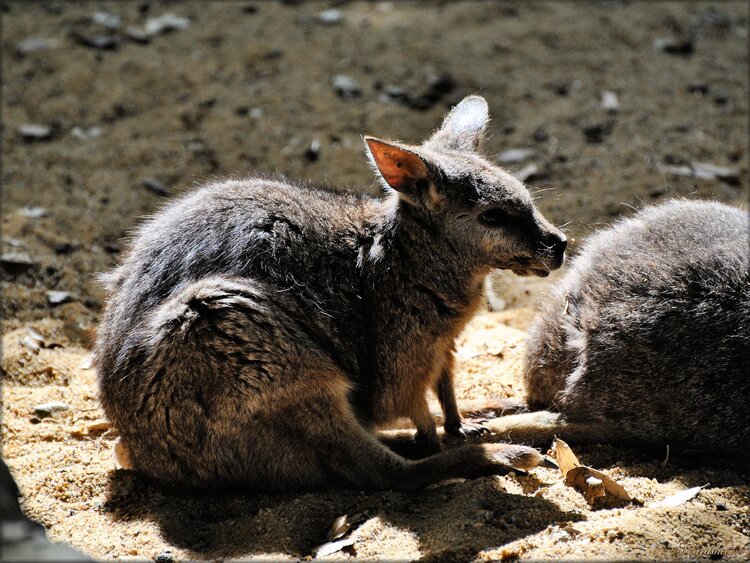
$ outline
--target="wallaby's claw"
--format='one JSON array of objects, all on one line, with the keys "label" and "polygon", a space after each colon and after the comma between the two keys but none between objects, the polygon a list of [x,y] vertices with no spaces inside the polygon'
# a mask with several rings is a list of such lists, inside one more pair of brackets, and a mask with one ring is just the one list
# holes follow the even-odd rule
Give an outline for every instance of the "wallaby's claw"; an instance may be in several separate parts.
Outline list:
[{"label": "wallaby's claw", "polygon": [[490,434],[490,430],[481,423],[488,421],[485,419],[472,419],[471,421],[463,420],[460,425],[455,427],[447,426],[444,429],[447,436],[464,440],[468,438],[477,438],[485,435]]}]

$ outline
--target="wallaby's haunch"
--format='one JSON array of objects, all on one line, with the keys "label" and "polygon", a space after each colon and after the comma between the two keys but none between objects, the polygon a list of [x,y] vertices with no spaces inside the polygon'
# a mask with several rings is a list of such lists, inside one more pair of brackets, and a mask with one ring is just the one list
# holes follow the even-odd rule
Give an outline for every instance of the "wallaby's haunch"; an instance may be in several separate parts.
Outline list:
[{"label": "wallaby's haunch", "polygon": [[501,418],[489,424],[493,429],[520,440],[548,440],[553,433],[569,440],[636,441],[663,449],[667,445],[681,449],[724,451],[749,459],[750,435],[750,281],[749,265],[750,224],[747,211],[716,203],[679,200],[645,209],[635,216],[595,235],[585,244],[529,331],[525,373],[529,406],[550,408],[561,414],[533,413]]},{"label": "wallaby's haunch", "polygon": [[[482,280],[491,268],[506,268],[521,274],[546,275],[564,261],[565,237],[542,217],[522,183],[475,153],[489,116],[484,98],[467,97],[447,116],[441,128],[419,147],[365,137],[368,156],[389,194],[381,199],[339,194],[271,179],[231,180],[204,187],[164,208],[141,227],[120,267],[108,276],[109,298],[99,331],[96,352],[102,406],[120,432],[134,468],[163,482],[186,486],[238,485],[263,490],[305,489],[340,483],[363,488],[414,489],[455,475],[467,477],[505,472],[509,466],[532,467],[543,460],[535,449],[505,444],[465,445],[442,452],[425,394],[434,388],[443,407],[446,432],[466,433],[456,406],[452,377],[454,339],[481,303]],[[415,461],[402,458],[378,440],[373,430],[399,417],[409,417],[417,427],[418,440],[437,454]]]}]

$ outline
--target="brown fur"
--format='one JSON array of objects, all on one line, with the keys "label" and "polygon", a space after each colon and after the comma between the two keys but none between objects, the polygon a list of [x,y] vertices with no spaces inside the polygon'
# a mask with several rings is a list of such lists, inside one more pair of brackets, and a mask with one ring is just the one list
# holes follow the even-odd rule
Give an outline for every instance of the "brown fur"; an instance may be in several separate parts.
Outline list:
[{"label": "brown fur", "polygon": [[[437,388],[448,430],[459,436],[479,430],[461,421],[452,386],[453,341],[482,302],[482,280],[492,266],[542,275],[562,264],[565,239],[538,213],[524,185],[474,152],[487,120],[486,102],[469,96],[448,115],[441,129],[420,147],[367,138],[368,153],[389,194],[381,199],[334,194],[309,186],[259,178],[223,182],[197,190],[168,206],[140,228],[121,266],[109,278],[110,297],[100,327],[96,351],[102,403],[107,414],[120,431],[135,468],[163,482],[191,486],[239,485],[262,490],[307,489],[332,484],[348,484],[356,487],[413,489],[452,476],[476,476],[506,471],[509,465],[529,467],[542,461],[536,450],[504,444],[468,445],[442,452],[435,423],[427,405],[426,391]],[[373,430],[406,416],[416,425],[422,451],[437,454],[418,461],[406,460],[379,442]]]}]

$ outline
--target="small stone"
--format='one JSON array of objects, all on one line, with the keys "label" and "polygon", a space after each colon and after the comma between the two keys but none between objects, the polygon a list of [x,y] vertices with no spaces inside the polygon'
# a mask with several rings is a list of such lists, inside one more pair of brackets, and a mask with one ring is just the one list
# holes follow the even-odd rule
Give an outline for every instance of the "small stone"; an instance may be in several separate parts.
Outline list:
[{"label": "small stone", "polygon": [[708,93],[710,88],[708,84],[702,81],[693,81],[688,86],[688,92],[693,93],[698,93],[704,95]]},{"label": "small stone", "polygon": [[315,162],[319,159],[321,144],[318,138],[314,138],[306,150],[304,154],[305,159],[311,162]]},{"label": "small stone", "polygon": [[159,554],[155,558],[155,563],[172,563],[175,561],[173,553],[169,550],[166,550]]},{"label": "small stone", "polygon": [[717,511],[725,511],[727,510],[727,506],[725,502],[719,501],[720,502],[716,502],[715,507]]},{"label": "small stone", "polygon": [[609,113],[615,113],[619,111],[620,107],[618,98],[616,93],[609,91],[603,91],[602,96],[601,105],[602,109]]},{"label": "small stone", "polygon": [[688,165],[678,166],[667,166],[663,167],[664,172],[669,174],[707,180],[718,179],[730,185],[735,186],[740,185],[740,174],[738,169],[718,166],[708,163],[696,162],[692,162]]},{"label": "small stone", "polygon": [[343,11],[336,9],[327,9],[317,14],[316,18],[318,22],[327,25],[333,25],[338,24],[342,22],[344,18]]},{"label": "small stone", "polygon": [[101,135],[102,131],[101,127],[95,126],[85,129],[80,126],[76,126],[71,129],[70,134],[74,137],[80,140],[87,140],[91,138],[97,138]]},{"label": "small stone", "polygon": [[544,142],[549,140],[549,134],[544,126],[538,126],[534,131],[532,135],[533,140],[539,142]]},{"label": "small stone", "polygon": [[20,55],[25,55],[44,50],[57,48],[59,45],[59,41],[55,39],[51,39],[39,37],[29,37],[16,44],[16,50]]},{"label": "small stone", "polygon": [[17,133],[26,140],[45,140],[51,138],[52,134],[52,128],[46,125],[40,124],[24,124],[17,128]]},{"label": "small stone", "polygon": [[517,163],[527,159],[533,155],[535,151],[533,149],[525,148],[517,148],[513,149],[509,149],[500,153],[496,159],[499,163],[508,164]]},{"label": "small stone", "polygon": [[597,144],[598,143],[602,143],[607,136],[612,132],[614,124],[613,120],[606,120],[608,121],[594,123],[584,124],[581,129],[587,143]]},{"label": "small stone", "polygon": [[49,417],[57,413],[68,411],[72,408],[67,404],[63,402],[50,402],[48,403],[39,404],[33,407],[34,414],[41,419]]},{"label": "small stone", "polygon": [[27,218],[35,219],[44,217],[48,215],[47,209],[40,207],[35,207],[28,206],[17,209],[17,213],[20,215]]},{"label": "small stone", "polygon": [[721,106],[725,105],[729,102],[730,98],[729,93],[725,90],[718,90],[713,99],[714,104]]},{"label": "small stone", "polygon": [[2,270],[7,273],[16,274],[27,271],[37,264],[27,253],[13,252],[9,253],[3,253],[0,257],[0,266],[2,266]]},{"label": "small stone", "polygon": [[103,11],[99,11],[94,13],[92,17],[93,22],[106,28],[114,30],[119,28],[121,24],[120,17],[115,14],[109,12]]},{"label": "small stone", "polygon": [[58,305],[66,302],[70,300],[71,294],[66,291],[51,290],[46,292],[48,302],[52,305]]},{"label": "small stone", "polygon": [[653,44],[655,49],[663,51],[666,53],[675,55],[688,56],[694,52],[694,42],[692,38],[660,38],[655,40]]},{"label": "small stone", "polygon": [[37,353],[42,347],[39,342],[27,335],[21,341],[21,345],[35,353]]},{"label": "small stone", "polygon": [[332,80],[332,85],[337,94],[344,99],[349,99],[361,96],[361,89],[357,81],[353,77],[346,75],[340,74],[334,76]]},{"label": "small stone", "polygon": [[27,336],[37,343],[43,347],[45,339],[42,334],[32,327],[27,327]]},{"label": "small stone", "polygon": [[103,432],[110,429],[111,425],[109,421],[103,419],[99,419],[92,422],[87,425],[88,432],[92,433],[96,433]]},{"label": "small stone", "polygon": [[79,44],[86,47],[99,50],[116,50],[120,43],[119,38],[113,35],[90,34],[86,34],[79,32],[73,32],[73,39]]},{"label": "small stone", "polygon": [[165,196],[169,193],[165,186],[155,178],[146,178],[141,181],[141,186],[150,191],[160,196]]},{"label": "small stone", "polygon": [[132,26],[127,26],[124,33],[127,38],[136,43],[142,44],[146,44],[150,42],[151,37],[146,32],[143,28],[137,26],[131,25]]},{"label": "small stone", "polygon": [[538,165],[534,163],[530,163],[518,171],[514,174],[520,181],[525,182],[540,178],[545,175],[540,174],[540,169]]},{"label": "small stone", "polygon": [[93,359],[92,355],[88,355],[87,357],[82,360],[78,367],[83,370],[88,370],[92,369],[93,365]]},{"label": "small stone", "polygon": [[146,34],[152,37],[166,32],[182,30],[187,29],[190,25],[190,20],[184,17],[178,16],[172,13],[168,12],[157,17],[149,18],[144,25],[144,30]]}]

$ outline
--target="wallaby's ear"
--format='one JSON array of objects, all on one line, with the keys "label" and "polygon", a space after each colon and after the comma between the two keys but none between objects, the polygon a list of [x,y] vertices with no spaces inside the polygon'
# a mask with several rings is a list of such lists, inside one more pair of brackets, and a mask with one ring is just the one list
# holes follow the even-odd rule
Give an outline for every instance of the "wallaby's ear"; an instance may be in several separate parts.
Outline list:
[{"label": "wallaby's ear", "polygon": [[429,172],[425,163],[417,154],[399,146],[369,136],[364,138],[367,148],[368,156],[374,166],[378,171],[387,185],[402,193],[415,195],[420,190],[427,186],[427,182],[429,178]]},{"label": "wallaby's ear", "polygon": [[455,150],[476,151],[483,136],[489,117],[487,103],[483,97],[476,95],[472,95],[465,98],[451,110],[445,118],[441,127],[427,142],[434,144],[439,144]]}]

